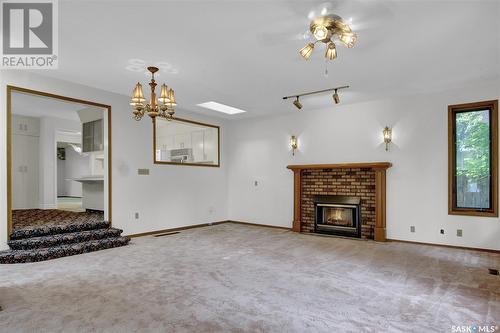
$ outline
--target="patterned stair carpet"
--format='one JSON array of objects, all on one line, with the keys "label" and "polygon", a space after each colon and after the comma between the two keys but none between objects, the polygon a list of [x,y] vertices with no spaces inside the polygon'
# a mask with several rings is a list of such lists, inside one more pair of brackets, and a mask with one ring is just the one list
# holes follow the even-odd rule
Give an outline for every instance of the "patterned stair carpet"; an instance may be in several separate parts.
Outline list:
[{"label": "patterned stair carpet", "polygon": [[102,212],[73,212],[54,210],[36,210],[13,211],[13,231],[8,244],[12,250],[0,251],[0,263],[22,263],[40,261],[89,252],[119,246],[127,245],[131,239],[121,236],[122,230],[110,227],[109,222],[105,221]]}]

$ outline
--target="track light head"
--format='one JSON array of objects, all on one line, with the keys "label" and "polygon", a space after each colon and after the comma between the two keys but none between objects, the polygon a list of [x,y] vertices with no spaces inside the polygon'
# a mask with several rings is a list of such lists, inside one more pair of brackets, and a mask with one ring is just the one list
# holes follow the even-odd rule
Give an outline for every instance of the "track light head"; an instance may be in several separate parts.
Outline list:
[{"label": "track light head", "polygon": [[339,104],[340,103],[340,99],[336,88],[333,95],[334,96],[332,96],[335,103],[335,104]]},{"label": "track light head", "polygon": [[304,106],[300,103],[299,98],[299,97],[297,96],[295,101],[293,103],[299,110]]}]

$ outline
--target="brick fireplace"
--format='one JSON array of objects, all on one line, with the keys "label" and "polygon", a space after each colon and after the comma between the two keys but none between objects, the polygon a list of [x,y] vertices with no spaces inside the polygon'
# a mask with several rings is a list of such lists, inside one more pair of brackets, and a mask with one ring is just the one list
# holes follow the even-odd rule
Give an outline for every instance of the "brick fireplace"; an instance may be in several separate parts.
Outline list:
[{"label": "brick fireplace", "polygon": [[[386,170],[393,165],[387,162],[377,162],[373,163],[325,164],[303,165],[290,165],[286,167],[294,172],[294,212],[293,231],[307,233],[318,232],[318,198],[322,198],[323,201],[334,200],[334,198],[349,198],[349,200],[358,200],[360,209],[359,233],[351,236],[380,241],[386,241],[385,219],[386,203]],[[342,232],[336,232],[334,227],[324,225],[328,228],[319,229],[321,233],[342,234]],[[332,229],[332,232],[325,232],[325,229]]]}]

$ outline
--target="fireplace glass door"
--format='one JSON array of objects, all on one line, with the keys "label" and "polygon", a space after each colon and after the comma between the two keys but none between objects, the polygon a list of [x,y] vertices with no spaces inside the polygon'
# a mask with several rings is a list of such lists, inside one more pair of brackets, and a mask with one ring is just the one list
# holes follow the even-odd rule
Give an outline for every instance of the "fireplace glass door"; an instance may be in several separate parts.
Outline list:
[{"label": "fireplace glass door", "polygon": [[316,204],[316,215],[315,232],[334,234],[358,237],[359,232],[358,221],[358,205],[340,204]]}]

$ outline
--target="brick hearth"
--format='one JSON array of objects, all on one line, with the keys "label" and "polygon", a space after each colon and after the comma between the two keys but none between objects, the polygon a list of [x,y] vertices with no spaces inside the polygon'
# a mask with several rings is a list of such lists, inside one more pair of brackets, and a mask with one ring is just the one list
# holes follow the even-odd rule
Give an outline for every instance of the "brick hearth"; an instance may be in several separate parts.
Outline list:
[{"label": "brick hearth", "polygon": [[294,217],[293,230],[299,232],[314,232],[314,222],[315,216],[313,199],[314,195],[338,195],[355,196],[361,198],[361,238],[385,241],[385,187],[386,169],[392,165],[386,162],[371,163],[334,164],[320,165],[292,165],[287,167],[294,171]]}]

